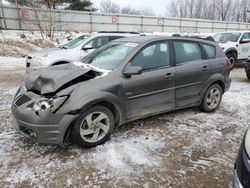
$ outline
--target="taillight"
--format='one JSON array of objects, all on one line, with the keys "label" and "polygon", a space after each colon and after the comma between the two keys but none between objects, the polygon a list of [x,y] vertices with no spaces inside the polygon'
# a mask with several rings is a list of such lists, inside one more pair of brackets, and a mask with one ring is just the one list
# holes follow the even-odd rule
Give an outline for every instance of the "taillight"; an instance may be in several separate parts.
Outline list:
[{"label": "taillight", "polygon": [[234,58],[230,57],[232,58],[228,58],[227,61],[226,61],[229,69],[230,71],[233,67],[234,63]]}]

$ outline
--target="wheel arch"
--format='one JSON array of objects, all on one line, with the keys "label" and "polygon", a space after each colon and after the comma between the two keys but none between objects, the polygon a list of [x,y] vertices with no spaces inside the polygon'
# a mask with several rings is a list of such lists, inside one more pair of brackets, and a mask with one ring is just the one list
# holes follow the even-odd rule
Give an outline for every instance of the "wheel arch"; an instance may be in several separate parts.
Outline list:
[{"label": "wheel arch", "polygon": [[70,62],[66,60],[61,60],[63,61],[58,61],[51,64],[51,66],[62,65],[62,64],[66,64],[70,63]]},{"label": "wheel arch", "polygon": [[225,53],[226,55],[230,53],[233,53],[235,56],[237,61],[238,57],[238,52],[236,48],[230,48],[226,50]]},{"label": "wheel arch", "polygon": [[[99,106],[97,105],[103,106],[107,108],[111,111],[114,116],[115,124],[115,126],[118,126],[124,122],[123,119],[122,113],[120,108],[112,102],[104,99],[100,99],[100,100],[93,101],[86,105],[82,107],[82,108],[75,112],[76,113],[79,115],[82,111],[86,110],[94,106]],[[72,136],[71,131],[72,133],[72,128],[75,124],[77,120],[78,116],[76,116],[76,117],[67,128],[64,135],[64,141],[63,141],[65,145],[70,144],[73,142]]]},{"label": "wheel arch", "polygon": [[225,90],[225,86],[226,87],[224,82],[223,81],[223,76],[221,75],[215,74],[217,75],[215,75],[208,81],[206,85],[203,89],[201,93],[200,105],[202,102],[206,92],[212,85],[217,84],[221,86],[223,94],[224,94]]}]

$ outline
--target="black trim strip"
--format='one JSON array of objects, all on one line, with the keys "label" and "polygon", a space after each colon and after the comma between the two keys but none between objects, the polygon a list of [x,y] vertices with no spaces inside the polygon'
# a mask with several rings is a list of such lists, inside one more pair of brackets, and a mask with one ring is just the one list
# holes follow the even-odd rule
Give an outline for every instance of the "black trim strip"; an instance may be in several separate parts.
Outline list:
[{"label": "black trim strip", "polygon": [[146,96],[155,94],[167,91],[173,90],[176,88],[173,87],[171,88],[169,88],[155,91],[142,94],[134,96],[128,97],[127,100],[133,99]]}]

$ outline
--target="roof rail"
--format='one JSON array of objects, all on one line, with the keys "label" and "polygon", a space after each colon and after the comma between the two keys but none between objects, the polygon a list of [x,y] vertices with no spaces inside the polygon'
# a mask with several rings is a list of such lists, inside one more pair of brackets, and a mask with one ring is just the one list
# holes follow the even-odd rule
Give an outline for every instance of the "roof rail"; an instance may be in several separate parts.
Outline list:
[{"label": "roof rail", "polygon": [[182,36],[179,34],[174,34],[171,36],[176,37],[182,37],[195,38],[200,39],[207,40],[215,42],[214,38],[211,36],[206,37],[196,36],[192,36],[186,35]]},{"label": "roof rail", "polygon": [[97,33],[115,33],[128,34],[141,34],[137,32],[123,31],[100,31]]}]

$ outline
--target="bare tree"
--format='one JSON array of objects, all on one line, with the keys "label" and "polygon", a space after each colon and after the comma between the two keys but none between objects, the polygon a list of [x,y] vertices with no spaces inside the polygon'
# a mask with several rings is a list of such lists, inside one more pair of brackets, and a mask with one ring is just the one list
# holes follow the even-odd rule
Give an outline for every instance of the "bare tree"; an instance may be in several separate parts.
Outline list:
[{"label": "bare tree", "polygon": [[109,0],[102,0],[100,4],[100,10],[101,12],[110,13],[120,13],[120,9],[119,5]]},{"label": "bare tree", "polygon": [[125,14],[140,15],[144,15],[151,16],[155,15],[152,9],[153,8],[147,7],[142,7],[141,9],[137,9],[132,7],[128,5],[129,6],[120,6],[114,2],[110,0],[102,0],[100,4],[100,11],[106,13],[118,13]]},{"label": "bare tree", "polygon": [[125,14],[140,15],[140,11],[136,9],[131,7],[132,6],[124,6],[126,7],[121,7],[121,9],[120,13]]},{"label": "bare tree", "polygon": [[247,10],[249,10],[250,6],[250,0],[181,0],[175,1],[177,0],[171,0],[168,7],[166,9],[166,15],[174,17],[195,18],[199,18],[215,20],[230,21],[238,21],[249,22],[249,16]]},{"label": "bare tree", "polygon": [[[37,29],[39,30],[42,37],[43,38],[49,38],[53,41],[55,31],[62,28],[58,20],[56,12],[53,8],[55,4],[55,2],[58,2],[58,0],[50,0],[46,1],[46,5],[44,8],[44,1],[22,0],[22,1],[25,5],[30,7],[29,14],[29,18],[26,19],[22,19],[23,24],[27,27],[26,28],[32,32],[32,30]],[[43,6],[43,10],[39,9]],[[50,6],[47,5],[50,4]]]},{"label": "bare tree", "polygon": [[217,8],[218,12],[220,16],[220,20],[225,21],[226,21],[228,14],[230,10],[232,4],[232,0],[216,0],[216,4],[218,5]]},{"label": "bare tree", "polygon": [[155,16],[155,14],[153,10],[151,9],[153,8],[147,7],[143,7],[145,8],[141,8],[139,12],[140,12],[140,15],[147,16]]}]

